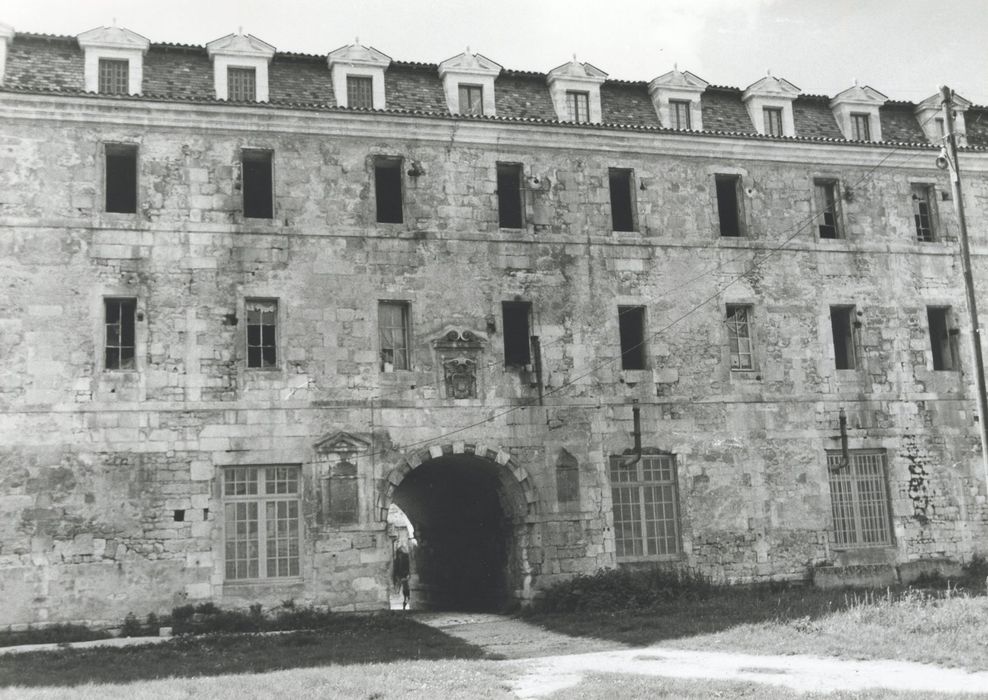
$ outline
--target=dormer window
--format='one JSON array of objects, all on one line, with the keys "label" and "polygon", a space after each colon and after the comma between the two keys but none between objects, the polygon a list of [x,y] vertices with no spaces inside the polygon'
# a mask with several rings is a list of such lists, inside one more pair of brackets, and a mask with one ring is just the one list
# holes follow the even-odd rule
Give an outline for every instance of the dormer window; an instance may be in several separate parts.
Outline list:
[{"label": "dormer window", "polygon": [[459,107],[458,111],[460,114],[475,115],[484,115],[483,100],[483,87],[479,85],[475,85],[459,84]]},{"label": "dormer window", "polygon": [[548,72],[547,78],[550,94],[558,121],[580,123],[601,123],[602,117],[600,87],[606,80],[607,74],[588,63],[581,63],[574,60]]},{"label": "dormer window", "polygon": [[252,102],[256,101],[256,69],[230,66],[227,70],[227,80],[228,100],[233,101],[248,102]]},{"label": "dormer window", "polygon": [[269,98],[268,75],[268,66],[276,48],[251,35],[245,35],[238,32],[213,41],[206,45],[207,52],[213,62],[214,70],[214,88],[217,99],[241,102],[266,102]]},{"label": "dormer window", "polygon": [[851,113],[851,119],[852,139],[859,141],[871,141],[870,120],[870,115],[859,113]]},{"label": "dormer window", "polygon": [[777,137],[795,137],[795,129],[792,104],[800,92],[799,88],[786,80],[774,77],[770,74],[749,86],[742,95],[742,100],[745,105],[757,133]]},{"label": "dormer window", "polygon": [[652,80],[649,84],[649,91],[655,111],[663,127],[679,130],[702,130],[703,126],[702,118],[701,95],[708,85],[706,81],[687,71],[680,71],[676,66],[674,70]]},{"label": "dormer window", "polygon": [[451,114],[496,116],[495,98],[495,80],[502,70],[500,65],[481,55],[471,53],[468,47],[465,52],[439,63],[439,75],[442,81],[448,108]]},{"label": "dormer window", "polygon": [[125,59],[111,59],[101,58],[98,62],[98,94],[121,95],[129,94],[129,61]]},{"label": "dormer window", "polygon": [[691,130],[690,105],[689,101],[679,100],[669,100],[670,127],[679,130]]},{"label": "dormer window", "polygon": [[84,53],[84,83],[86,91],[106,95],[120,95],[141,94],[143,77],[143,57],[149,46],[149,40],[127,29],[116,27],[99,27],[78,35],[77,40]]},{"label": "dormer window", "polygon": [[385,72],[391,62],[390,58],[381,52],[371,47],[365,47],[356,40],[354,44],[344,46],[329,53],[327,61],[331,73],[334,95],[338,106],[347,108],[364,109],[386,109]]},{"label": "dormer window", "polygon": [[[943,95],[938,92],[919,103],[915,109],[915,115],[928,141],[941,146],[946,133],[946,125],[943,119]],[[951,107],[953,114],[954,132],[958,146],[967,146],[965,113],[972,103],[956,93],[952,92],[951,97]]]},{"label": "dormer window", "polygon": [[13,38],[15,33],[13,27],[0,22],[0,85],[2,85],[4,80],[7,49],[7,43]]},{"label": "dormer window", "polygon": [[867,86],[860,86],[855,83],[852,87],[841,92],[830,101],[830,107],[845,139],[853,141],[870,142],[882,141],[880,108],[888,99],[882,94]]}]

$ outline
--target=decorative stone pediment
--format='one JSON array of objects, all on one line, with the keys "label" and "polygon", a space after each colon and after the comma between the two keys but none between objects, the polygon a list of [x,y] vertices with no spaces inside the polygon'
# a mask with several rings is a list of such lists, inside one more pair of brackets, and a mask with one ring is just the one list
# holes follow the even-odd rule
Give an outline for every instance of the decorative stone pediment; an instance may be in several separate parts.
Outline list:
[{"label": "decorative stone pediment", "polygon": [[443,333],[432,340],[432,347],[471,350],[482,350],[487,346],[488,340],[485,335],[468,329],[457,327],[447,327]]},{"label": "decorative stone pediment", "polygon": [[228,81],[228,68],[244,69],[254,69],[254,80],[255,102],[266,102],[269,97],[268,64],[276,52],[276,48],[252,35],[239,33],[224,36],[206,44],[207,53],[214,63],[214,86],[217,99],[229,100]]},{"label": "decorative stone pediment", "polygon": [[210,42],[206,44],[207,52],[211,59],[220,56],[227,56],[261,58],[268,60],[272,58],[276,51],[275,47],[250,34],[233,33]]},{"label": "decorative stone pediment", "polygon": [[466,51],[439,64],[438,72],[443,84],[448,108],[452,114],[467,114],[472,112],[466,105],[461,105],[459,87],[464,84],[482,89],[483,115],[494,116],[496,112],[495,99],[495,79],[502,69],[499,64],[479,54],[471,53],[468,46]]},{"label": "decorative stone pediment", "polygon": [[678,128],[672,116],[670,106],[671,101],[688,102],[690,118],[689,129],[698,131],[703,129],[701,95],[708,86],[708,82],[687,71],[680,71],[677,66],[673,70],[653,79],[649,84],[649,93],[661,124],[668,128]]},{"label": "decorative stone pediment", "polygon": [[7,48],[9,41],[12,40],[15,34],[13,27],[4,23],[0,23],[0,85],[2,85],[4,80]]},{"label": "decorative stone pediment", "polygon": [[391,58],[374,48],[361,45],[358,40],[353,44],[341,47],[328,54],[327,63],[330,70],[335,98],[338,105],[344,107],[364,107],[368,105],[349,105],[347,83],[348,75],[357,78],[369,78],[371,82],[371,108],[376,109],[386,109],[385,71],[391,62]]},{"label": "decorative stone pediment", "polygon": [[90,92],[100,92],[99,63],[102,58],[119,61],[128,61],[126,94],[141,94],[143,75],[143,57],[149,48],[150,40],[126,28],[114,27],[98,27],[79,34],[77,40],[84,53],[84,81],[85,89]]},{"label": "decorative stone pediment", "polygon": [[[547,74],[547,82],[557,117],[561,121],[584,121],[599,123],[602,119],[600,96],[600,85],[604,83],[607,77],[605,72],[588,63],[577,62],[575,55],[573,60],[555,68]],[[587,118],[573,118],[566,96],[571,92],[587,93],[589,113]]]},{"label": "decorative stone pediment", "polygon": [[792,103],[800,93],[801,89],[784,79],[775,77],[770,74],[748,86],[742,94],[742,100],[746,107],[756,131],[761,134],[767,134],[768,130],[765,121],[765,109],[780,109],[782,114],[782,135],[790,137],[795,136]]},{"label": "decorative stone pediment", "polygon": [[[941,144],[946,132],[946,126],[943,120],[942,107],[943,96],[939,93],[935,93],[918,104],[915,109],[915,114],[928,140],[932,143]],[[967,145],[965,113],[972,103],[956,93],[952,93],[951,104],[954,116],[954,128],[958,144],[962,146]]]},{"label": "decorative stone pediment", "polygon": [[370,451],[371,442],[360,436],[343,431],[338,431],[322,438],[315,443],[314,449],[317,454],[324,455],[334,455],[343,460],[350,456],[361,454]]},{"label": "decorative stone pediment", "polygon": [[889,99],[884,95],[868,86],[859,86],[856,82],[853,86],[843,91],[830,100],[830,106],[844,137],[849,140],[862,140],[859,133],[855,133],[854,124],[855,118],[866,117],[871,141],[882,141],[880,114],[880,107]]}]

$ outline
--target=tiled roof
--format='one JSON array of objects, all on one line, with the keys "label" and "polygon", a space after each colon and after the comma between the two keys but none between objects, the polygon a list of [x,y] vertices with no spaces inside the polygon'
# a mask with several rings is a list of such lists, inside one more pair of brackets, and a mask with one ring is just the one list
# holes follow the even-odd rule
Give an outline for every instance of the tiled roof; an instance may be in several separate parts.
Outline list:
[{"label": "tiled roof", "polygon": [[[4,90],[81,93],[84,89],[83,54],[75,37],[19,33],[9,42]],[[143,92],[147,99],[172,99],[209,102],[215,100],[212,66],[205,47],[170,43],[152,43],[145,57]],[[269,97],[272,104],[320,109],[337,108],[332,83],[325,56],[278,51],[269,65]],[[437,64],[394,60],[384,73],[388,111],[449,115]],[[544,73],[504,69],[495,79],[496,118],[557,122]],[[648,83],[608,79],[601,85],[602,128],[661,129],[648,92]],[[710,85],[702,94],[703,125],[706,132],[749,136],[755,132],[738,88]],[[826,96],[802,94],[792,104],[797,138],[844,141]],[[927,143],[914,114],[914,104],[890,100],[879,110],[884,141],[896,143]],[[966,113],[969,145],[988,149],[988,108],[973,106]]]}]

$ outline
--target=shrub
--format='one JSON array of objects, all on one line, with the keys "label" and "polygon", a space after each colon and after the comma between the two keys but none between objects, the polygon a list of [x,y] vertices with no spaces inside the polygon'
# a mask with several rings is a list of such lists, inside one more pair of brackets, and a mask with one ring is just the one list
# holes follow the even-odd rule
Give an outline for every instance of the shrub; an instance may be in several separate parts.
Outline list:
[{"label": "shrub", "polygon": [[196,606],[194,612],[203,615],[214,615],[222,611],[212,602],[205,602]]},{"label": "shrub", "polygon": [[195,607],[189,604],[173,608],[171,615],[172,622],[184,622],[190,620],[195,613]]},{"label": "shrub", "polygon": [[648,608],[658,604],[675,600],[694,600],[707,597],[720,589],[700,574],[692,571],[672,570],[655,567],[644,569],[602,569],[590,575],[582,574],[549,587],[536,604],[536,612],[564,612],[601,611]]},{"label": "shrub", "polygon": [[963,565],[960,583],[966,587],[975,591],[984,592],[988,583],[988,561],[982,554],[974,554],[970,561]]},{"label": "shrub", "polygon": [[126,637],[132,637],[143,636],[143,628],[135,615],[130,611],[125,617],[121,629],[121,636]]}]

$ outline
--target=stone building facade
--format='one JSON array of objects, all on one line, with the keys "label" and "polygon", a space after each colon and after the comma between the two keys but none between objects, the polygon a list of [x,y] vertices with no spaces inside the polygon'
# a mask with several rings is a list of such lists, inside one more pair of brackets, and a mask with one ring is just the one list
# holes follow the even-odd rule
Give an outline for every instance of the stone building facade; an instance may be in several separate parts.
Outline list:
[{"label": "stone building facade", "polygon": [[[988,547],[988,512],[954,210],[947,173],[937,169],[939,102],[900,103],[859,85],[829,99],[770,75],[743,90],[712,85],[676,69],[648,83],[619,81],[575,59],[546,74],[509,70],[469,52],[435,65],[401,62],[354,44],[322,56],[283,53],[253,36],[229,35],[203,47],[153,43],[123,28],[98,28],[74,37],[22,34],[0,24],[0,281],[0,582],[2,625],[115,620],[201,600],[231,606],[294,600],[348,611],[386,608],[392,551],[386,513],[397,503],[416,529],[412,600],[419,605],[494,607],[531,598],[554,580],[619,564],[688,567],[724,581],[809,580],[823,572],[868,572],[890,580],[933,561],[963,562]],[[988,110],[955,97],[977,284],[987,285]]]}]

